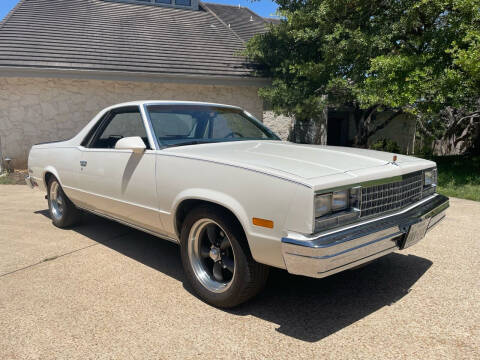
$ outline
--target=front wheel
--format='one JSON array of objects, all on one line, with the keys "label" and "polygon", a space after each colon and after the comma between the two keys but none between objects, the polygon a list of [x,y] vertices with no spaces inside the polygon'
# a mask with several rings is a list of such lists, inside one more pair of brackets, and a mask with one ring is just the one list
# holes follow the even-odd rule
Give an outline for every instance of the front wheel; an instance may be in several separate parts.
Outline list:
[{"label": "front wheel", "polygon": [[188,281],[202,299],[212,305],[224,308],[230,308],[238,305],[248,300],[257,294],[264,286],[268,276],[268,267],[258,263],[253,260],[243,231],[239,223],[230,213],[214,207],[202,206],[190,212],[184,221],[181,233],[181,248],[182,262]]},{"label": "front wheel", "polygon": [[48,183],[48,200],[49,210],[50,216],[54,225],[58,227],[63,228],[70,226],[77,222],[79,217],[79,211],[75,206],[68,198],[65,194],[59,182],[56,178],[52,177]]}]

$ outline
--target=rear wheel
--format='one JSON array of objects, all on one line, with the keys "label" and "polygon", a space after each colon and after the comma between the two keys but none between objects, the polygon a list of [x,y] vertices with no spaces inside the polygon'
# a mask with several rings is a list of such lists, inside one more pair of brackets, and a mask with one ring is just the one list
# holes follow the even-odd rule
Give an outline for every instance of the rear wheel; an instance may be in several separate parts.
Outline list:
[{"label": "rear wheel", "polygon": [[235,218],[227,212],[217,208],[205,206],[201,206],[191,211],[187,216],[183,224],[181,235],[181,250],[183,266],[189,282],[201,298],[212,305],[225,308],[233,307],[242,303],[253,297],[263,288],[268,276],[268,267],[254,261],[252,257],[243,231]]},{"label": "rear wheel", "polygon": [[79,211],[75,206],[68,198],[65,194],[59,182],[56,178],[52,177],[48,183],[48,200],[49,210],[50,216],[54,225],[58,227],[63,228],[70,226],[77,222],[79,218]]}]

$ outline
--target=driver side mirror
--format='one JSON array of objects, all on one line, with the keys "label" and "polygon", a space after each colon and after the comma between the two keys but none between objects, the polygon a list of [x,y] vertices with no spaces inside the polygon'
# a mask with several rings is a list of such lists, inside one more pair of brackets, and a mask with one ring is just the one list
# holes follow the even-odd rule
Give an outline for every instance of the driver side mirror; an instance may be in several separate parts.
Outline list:
[{"label": "driver side mirror", "polygon": [[115,149],[128,150],[132,150],[133,152],[134,153],[139,154],[143,153],[146,149],[146,147],[144,142],[141,137],[137,136],[132,136],[134,137],[126,137],[121,139],[117,141],[115,145]]}]

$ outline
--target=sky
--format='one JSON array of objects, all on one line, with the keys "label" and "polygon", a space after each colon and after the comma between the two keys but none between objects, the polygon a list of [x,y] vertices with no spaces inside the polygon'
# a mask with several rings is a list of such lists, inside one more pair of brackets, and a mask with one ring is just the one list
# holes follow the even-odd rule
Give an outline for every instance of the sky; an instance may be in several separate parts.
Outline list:
[{"label": "sky", "polygon": [[[249,0],[208,0],[207,2],[226,4],[233,5],[240,5],[249,8],[261,16],[268,17],[275,14],[277,6],[273,1],[269,0],[261,0],[253,2]],[[19,0],[0,0],[0,21],[4,18],[13,7],[17,4]]]}]

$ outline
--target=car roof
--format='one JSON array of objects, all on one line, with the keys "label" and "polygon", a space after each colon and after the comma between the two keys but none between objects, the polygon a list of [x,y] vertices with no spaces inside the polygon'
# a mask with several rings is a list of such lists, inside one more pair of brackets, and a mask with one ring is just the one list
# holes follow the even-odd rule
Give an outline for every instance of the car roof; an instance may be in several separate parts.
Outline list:
[{"label": "car roof", "polygon": [[121,107],[130,106],[154,105],[175,105],[196,106],[209,106],[222,107],[236,109],[241,109],[240,107],[231,105],[215,103],[204,102],[186,101],[159,100],[140,100],[138,101],[134,101],[116,104],[109,107],[103,110],[109,110]]}]

